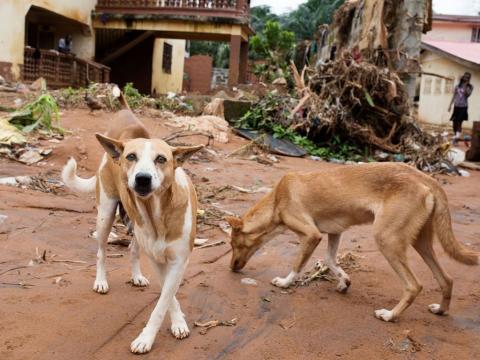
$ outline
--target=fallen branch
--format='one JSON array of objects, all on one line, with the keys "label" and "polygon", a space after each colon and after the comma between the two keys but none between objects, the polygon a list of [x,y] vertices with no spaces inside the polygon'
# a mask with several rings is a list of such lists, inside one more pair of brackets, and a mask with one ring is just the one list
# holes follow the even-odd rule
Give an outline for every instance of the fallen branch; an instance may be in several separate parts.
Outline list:
[{"label": "fallen branch", "polygon": [[87,264],[87,262],[78,260],[69,260],[67,259],[63,260],[59,260],[53,259],[50,261],[55,262],[62,263],[66,263],[83,264]]},{"label": "fallen branch", "polygon": [[12,271],[20,269],[27,268],[30,266],[18,266],[13,268],[12,268],[4,271],[0,273],[0,275],[3,275],[11,271]]},{"label": "fallen branch", "polygon": [[233,318],[235,319],[225,321],[215,320],[210,321],[203,323],[198,322],[194,322],[195,327],[202,327],[203,329],[199,331],[201,335],[205,335],[209,329],[219,326],[234,326],[237,324],[238,318]]},{"label": "fallen branch", "polygon": [[232,252],[232,249],[230,248],[225,252],[220,255],[219,255],[212,259],[203,261],[203,264],[212,264],[216,262],[231,252]]},{"label": "fallen branch", "polygon": [[216,242],[208,244],[207,244],[200,246],[196,247],[196,249],[202,249],[214,247],[219,246],[225,244],[225,241],[223,240],[221,240]]}]

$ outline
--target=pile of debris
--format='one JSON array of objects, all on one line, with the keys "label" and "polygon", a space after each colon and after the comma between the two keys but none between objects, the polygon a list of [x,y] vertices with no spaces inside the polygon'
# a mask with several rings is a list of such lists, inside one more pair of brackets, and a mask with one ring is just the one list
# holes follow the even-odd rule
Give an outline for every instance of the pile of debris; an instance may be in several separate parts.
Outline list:
[{"label": "pile of debris", "polygon": [[308,137],[318,143],[328,142],[335,138],[354,145],[361,150],[377,152],[378,160],[404,161],[414,164],[420,169],[426,171],[441,171],[449,148],[441,136],[435,136],[425,132],[418,126],[412,114],[409,98],[403,82],[395,72],[386,67],[381,67],[366,61],[357,62],[349,51],[344,51],[337,60],[321,64],[315,68],[305,68],[300,75],[296,68],[292,63],[297,93],[301,98],[292,113],[292,122],[290,126],[298,132],[307,134]]},{"label": "pile of debris", "polygon": [[58,105],[52,96],[47,93],[43,93],[31,102],[27,103],[18,110],[10,112],[5,115],[0,117],[0,155],[23,163],[29,165],[39,162],[52,153],[52,148],[39,145],[39,140],[49,140],[49,142],[58,142],[63,139],[64,131],[60,126]]}]

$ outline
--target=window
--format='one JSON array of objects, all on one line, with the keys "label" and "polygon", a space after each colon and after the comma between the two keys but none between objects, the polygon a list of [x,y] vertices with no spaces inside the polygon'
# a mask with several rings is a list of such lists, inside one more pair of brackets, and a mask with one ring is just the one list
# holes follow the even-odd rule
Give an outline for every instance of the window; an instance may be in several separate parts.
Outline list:
[{"label": "window", "polygon": [[424,81],[424,87],[423,94],[428,95],[432,94],[431,93],[432,85],[432,78],[430,77],[426,77]]},{"label": "window", "polygon": [[450,94],[448,93],[453,93],[453,89],[454,85],[453,79],[446,79],[445,82],[445,93]]},{"label": "window", "polygon": [[474,27],[472,30],[472,36],[471,41],[474,42],[479,43],[480,41],[480,27]]},{"label": "window", "polygon": [[172,58],[173,46],[165,42],[164,44],[163,51],[162,68],[165,73],[170,74],[171,74],[172,70]]},{"label": "window", "polygon": [[439,95],[442,94],[442,84],[443,80],[444,79],[436,78],[434,84],[434,93],[435,95]]}]

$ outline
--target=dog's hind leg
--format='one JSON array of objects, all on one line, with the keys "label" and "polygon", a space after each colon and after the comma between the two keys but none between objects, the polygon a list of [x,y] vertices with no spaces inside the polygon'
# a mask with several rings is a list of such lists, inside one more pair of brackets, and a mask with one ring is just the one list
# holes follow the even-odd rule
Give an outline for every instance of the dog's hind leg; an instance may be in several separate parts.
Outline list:
[{"label": "dog's hind leg", "polygon": [[337,286],[337,290],[341,293],[346,293],[351,283],[349,276],[345,272],[337,263],[336,257],[340,241],[341,235],[339,234],[328,234],[328,249],[326,257],[325,262],[328,267],[333,273],[339,281]]},{"label": "dog's hind leg", "polygon": [[429,310],[433,313],[439,315],[445,314],[448,312],[452,294],[453,281],[449,275],[442,268],[438,261],[432,245],[433,241],[433,231],[431,222],[429,221],[422,230],[418,239],[413,245],[414,247],[424,260],[431,270],[442,291],[442,300],[440,304],[429,304]]},{"label": "dog's hind leg", "polygon": [[147,278],[143,276],[140,265],[139,256],[140,253],[139,246],[137,241],[134,236],[131,243],[131,272],[132,270],[131,277],[131,281],[133,286],[144,287],[149,285],[149,282]]},{"label": "dog's hind leg", "polygon": [[294,282],[322,238],[320,233],[314,222],[311,218],[302,218],[294,217],[290,215],[283,220],[286,226],[296,233],[299,237],[300,243],[300,249],[295,261],[292,271],[285,278],[279,277],[274,278],[271,282],[275,286],[283,288],[287,288]]},{"label": "dog's hind leg", "polygon": [[97,217],[96,228],[98,247],[97,258],[96,277],[93,288],[94,291],[104,294],[108,292],[109,288],[106,275],[105,262],[107,241],[114,221],[118,200],[108,198],[104,192],[100,183],[100,188],[97,208]]}]

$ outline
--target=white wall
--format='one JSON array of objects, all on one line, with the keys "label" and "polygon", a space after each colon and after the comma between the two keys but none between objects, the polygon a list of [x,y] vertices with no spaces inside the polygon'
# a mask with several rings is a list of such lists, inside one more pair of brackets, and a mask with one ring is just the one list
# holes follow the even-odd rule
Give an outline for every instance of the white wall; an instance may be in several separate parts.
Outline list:
[{"label": "white wall", "polygon": [[472,128],[472,121],[480,121],[480,90],[480,71],[468,68],[441,56],[426,51],[421,55],[422,71],[440,75],[454,79],[449,88],[447,80],[432,76],[422,75],[421,81],[419,107],[419,119],[424,122],[441,125],[449,124],[451,113],[447,110],[453,95],[453,87],[458,83],[461,76],[467,71],[471,72],[472,76],[471,82],[474,87],[474,91],[469,99],[469,121],[464,124],[464,128]]}]

